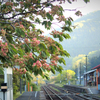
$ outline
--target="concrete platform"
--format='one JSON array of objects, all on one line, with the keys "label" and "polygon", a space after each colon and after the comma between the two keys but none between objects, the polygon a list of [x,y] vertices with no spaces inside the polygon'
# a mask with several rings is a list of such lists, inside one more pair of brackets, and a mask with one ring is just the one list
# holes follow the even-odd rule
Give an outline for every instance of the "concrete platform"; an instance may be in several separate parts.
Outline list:
[{"label": "concrete platform", "polygon": [[43,91],[40,91],[40,100],[46,100],[46,98]]},{"label": "concrete platform", "polygon": [[88,87],[83,87],[87,89],[88,89],[90,95],[91,94],[100,94],[100,91],[96,89],[98,88],[95,86],[86,86]]},{"label": "concrete platform", "polygon": [[43,91],[34,91],[30,92],[25,92],[20,96],[15,100],[46,100],[45,96]]},{"label": "concrete platform", "polygon": [[31,91],[33,92],[25,92],[20,96],[15,100],[40,100],[40,92],[36,91]]}]

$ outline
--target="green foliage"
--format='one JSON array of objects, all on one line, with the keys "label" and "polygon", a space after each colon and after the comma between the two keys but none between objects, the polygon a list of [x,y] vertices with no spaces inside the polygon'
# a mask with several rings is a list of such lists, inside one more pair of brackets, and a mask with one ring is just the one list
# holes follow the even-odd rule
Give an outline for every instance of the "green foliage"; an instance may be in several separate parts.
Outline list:
[{"label": "green foliage", "polygon": [[15,83],[13,83],[13,94],[15,95],[16,94],[18,90],[18,85],[17,87]]},{"label": "green foliage", "polygon": [[0,64],[0,75],[3,75],[4,74],[3,69]]},{"label": "green foliage", "polygon": [[37,46],[39,46],[40,50],[44,50],[42,49],[46,50],[47,50],[47,49],[44,43],[41,43]]},{"label": "green foliage", "polygon": [[66,65],[64,58],[60,58],[58,61],[60,62],[58,63],[64,63],[62,64]]},{"label": "green foliage", "polygon": [[46,14],[48,19],[50,19],[51,22],[53,20],[53,16],[48,13]]},{"label": "green foliage", "polygon": [[89,2],[91,1],[89,0],[84,0],[84,2],[88,3]]},{"label": "green foliage", "polygon": [[16,28],[15,30],[16,34],[20,37],[21,35],[21,37],[25,37],[25,34],[23,30],[19,28]]},{"label": "green foliage", "polygon": [[[50,30],[52,25],[54,24],[53,22],[56,18],[58,25],[59,23],[63,24],[60,31],[55,31],[57,30],[53,28],[53,31],[49,34],[54,36],[54,38],[58,38],[61,43],[64,39],[68,39],[70,38],[69,34],[65,33],[66,32],[72,32],[72,22],[73,20],[69,17],[70,18],[65,18],[64,14],[64,8],[59,5],[53,5],[55,1],[50,2],[48,1],[46,2],[42,0],[17,0],[17,4],[16,1],[10,2],[12,1],[4,2],[3,0],[1,5],[0,3],[1,8],[0,23],[0,36],[2,39],[0,49],[1,50],[0,55],[0,60],[2,61],[3,65],[9,66],[10,65],[9,63],[13,64],[10,66],[15,66],[16,64],[21,68],[19,69],[15,68],[14,71],[21,71],[17,73],[24,74],[26,73],[27,80],[30,81],[32,78],[30,74],[35,73],[33,74],[37,76],[39,74],[43,77],[49,79],[48,75],[43,72],[48,71],[49,73],[51,68],[51,72],[55,73],[55,70],[59,72],[60,72],[63,70],[61,66],[57,62],[65,64],[65,62],[63,58],[62,58],[58,61],[53,61],[57,63],[56,67],[54,64],[52,67],[50,66],[54,57],[59,57],[64,56],[69,57],[69,53],[65,50],[63,48],[61,44],[56,42],[55,40],[43,34],[43,31],[41,27],[37,27],[39,24],[46,27],[45,28],[45,29]],[[74,1],[68,0],[66,0],[70,3]],[[14,81],[14,85],[17,84],[15,80]],[[18,80],[17,76],[14,76],[16,80],[17,78]],[[15,91],[16,93],[17,89],[15,86]],[[48,58],[50,62],[48,65],[48,63]],[[48,9],[49,7],[50,11],[45,9]],[[44,61],[46,61],[45,63],[41,63]],[[85,2],[88,2],[88,0],[87,1],[85,0]],[[50,68],[46,68],[47,66],[49,67]],[[13,8],[15,8],[14,10],[13,12]],[[46,67],[43,65],[47,65]],[[62,1],[59,2],[62,3]]]},{"label": "green foliage", "polygon": [[55,54],[57,50],[58,49],[54,46],[52,44],[49,48],[49,49],[51,52],[51,54]]},{"label": "green foliage", "polygon": [[36,84],[32,83],[30,85],[31,87],[32,85],[33,91],[36,91],[38,88]]}]

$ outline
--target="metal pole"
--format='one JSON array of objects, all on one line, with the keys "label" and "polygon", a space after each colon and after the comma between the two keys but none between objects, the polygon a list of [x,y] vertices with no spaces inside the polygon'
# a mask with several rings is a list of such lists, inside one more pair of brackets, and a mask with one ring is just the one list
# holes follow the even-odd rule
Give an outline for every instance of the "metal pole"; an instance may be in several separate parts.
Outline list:
[{"label": "metal pole", "polygon": [[3,99],[5,100],[5,92],[3,92]]},{"label": "metal pole", "polygon": [[27,91],[26,88],[26,74],[25,77],[25,93]]},{"label": "metal pole", "polygon": [[81,62],[80,64],[80,86],[81,84]]},{"label": "metal pole", "polygon": [[[87,54],[86,56],[86,73],[87,71]],[[87,73],[86,75],[86,87],[87,85]]]}]

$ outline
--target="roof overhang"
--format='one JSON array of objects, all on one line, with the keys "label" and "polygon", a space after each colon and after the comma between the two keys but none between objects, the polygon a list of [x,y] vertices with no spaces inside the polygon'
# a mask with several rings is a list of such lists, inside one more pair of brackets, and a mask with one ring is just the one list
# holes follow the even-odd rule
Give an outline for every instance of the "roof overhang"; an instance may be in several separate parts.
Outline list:
[{"label": "roof overhang", "polygon": [[97,70],[95,69],[93,70],[91,70],[85,73],[84,74],[84,75],[87,74],[91,73]]}]

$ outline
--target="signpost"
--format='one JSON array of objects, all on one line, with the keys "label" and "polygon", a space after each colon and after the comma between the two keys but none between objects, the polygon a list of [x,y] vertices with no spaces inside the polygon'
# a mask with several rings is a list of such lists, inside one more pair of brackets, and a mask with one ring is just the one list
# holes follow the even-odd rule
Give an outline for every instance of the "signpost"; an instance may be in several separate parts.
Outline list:
[{"label": "signpost", "polygon": [[1,90],[3,93],[3,99],[5,100],[5,93],[7,90],[7,83],[2,83],[1,86]]}]

